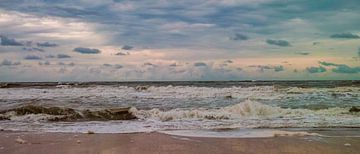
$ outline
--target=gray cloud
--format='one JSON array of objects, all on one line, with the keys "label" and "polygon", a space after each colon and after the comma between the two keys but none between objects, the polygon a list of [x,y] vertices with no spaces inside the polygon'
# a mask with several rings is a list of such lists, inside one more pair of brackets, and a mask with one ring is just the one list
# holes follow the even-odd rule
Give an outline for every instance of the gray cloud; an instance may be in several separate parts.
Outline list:
[{"label": "gray cloud", "polygon": [[44,52],[44,50],[40,48],[30,47],[23,47],[22,49],[26,51],[35,51]]},{"label": "gray cloud", "polygon": [[103,63],[103,66],[108,67],[112,67],[116,69],[120,69],[124,67],[123,66],[119,64],[115,64],[115,65],[105,63],[104,65]]},{"label": "gray cloud", "polygon": [[40,62],[37,64],[42,65],[50,65],[50,62],[48,61],[44,61],[46,62]]},{"label": "gray cloud", "polygon": [[233,63],[233,61],[231,60],[226,60],[225,63]]},{"label": "gray cloud", "polygon": [[305,69],[310,73],[322,73],[327,71],[326,68],[325,68],[321,66],[317,67],[309,67]]},{"label": "gray cloud", "polygon": [[355,34],[349,33],[341,33],[337,34],[334,34],[329,37],[334,38],[349,39],[359,39],[360,37],[360,36]]},{"label": "gray cloud", "polygon": [[17,41],[14,39],[9,38],[5,36],[0,35],[1,45],[4,46],[20,46],[24,45],[22,43]]},{"label": "gray cloud", "polygon": [[336,67],[332,69],[333,72],[338,73],[344,73],[351,74],[360,72],[360,67],[351,67],[347,65],[343,64],[338,64],[326,62],[319,62],[321,65],[326,66],[332,66]]},{"label": "gray cloud", "polygon": [[277,66],[275,66],[274,69],[275,73],[276,72],[284,71],[284,67],[281,65]]},{"label": "gray cloud", "polygon": [[132,50],[134,47],[133,46],[125,45],[120,49],[125,50]]},{"label": "gray cloud", "polygon": [[280,72],[285,70],[283,66],[281,65],[274,66],[268,65],[252,65],[248,66],[251,67],[258,68],[260,72],[264,72],[264,70],[274,70],[276,72]]},{"label": "gray cloud", "polygon": [[248,40],[249,38],[249,37],[243,34],[236,33],[233,37],[230,37],[231,40],[236,40],[234,41],[241,40]]},{"label": "gray cloud", "polygon": [[94,49],[81,47],[78,47],[72,50],[75,52],[77,52],[83,54],[98,54],[102,52],[98,49]]},{"label": "gray cloud", "polygon": [[128,53],[119,52],[114,55],[121,56],[130,55],[130,53],[126,52]]},{"label": "gray cloud", "polygon": [[75,66],[75,63],[71,62],[67,64],[63,62],[58,62],[58,65],[63,66],[72,66],[70,67]]},{"label": "gray cloud", "polygon": [[308,55],[311,53],[307,52],[295,52],[295,54],[301,55],[305,55],[303,56]]},{"label": "gray cloud", "polygon": [[47,55],[46,58],[55,58],[57,56],[51,55]]},{"label": "gray cloud", "polygon": [[277,40],[267,39],[266,42],[267,43],[271,45],[281,46],[282,47],[287,47],[292,45],[287,41],[285,40]]},{"label": "gray cloud", "polygon": [[55,43],[45,42],[38,42],[37,45],[39,47],[54,47],[59,46]]},{"label": "gray cloud", "polygon": [[193,64],[193,66],[198,67],[207,66],[207,64],[202,62],[197,62]]},{"label": "gray cloud", "polygon": [[175,63],[168,65],[171,67],[175,67],[179,66]]},{"label": "gray cloud", "polygon": [[28,60],[41,60],[42,58],[40,56],[32,55],[28,55],[23,59]]},{"label": "gray cloud", "polygon": [[58,53],[57,58],[61,59],[66,58],[71,58],[71,56],[64,54],[59,54]]},{"label": "gray cloud", "polygon": [[142,65],[147,66],[157,66],[149,62],[147,62]]},{"label": "gray cloud", "polygon": [[8,66],[19,65],[22,63],[18,62],[13,62],[10,60],[4,59],[0,64],[0,66]]},{"label": "gray cloud", "polygon": [[313,46],[319,45],[321,43],[319,42],[313,42]]}]

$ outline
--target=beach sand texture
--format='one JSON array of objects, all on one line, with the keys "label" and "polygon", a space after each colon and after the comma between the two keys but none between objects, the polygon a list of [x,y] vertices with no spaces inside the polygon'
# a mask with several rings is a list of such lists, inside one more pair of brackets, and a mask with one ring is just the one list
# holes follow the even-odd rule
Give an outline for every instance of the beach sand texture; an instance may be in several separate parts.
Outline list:
[{"label": "beach sand texture", "polygon": [[0,133],[0,153],[3,154],[111,154],[126,153],[141,154],[145,153],[154,154],[162,153],[167,154],[172,154],[192,153],[196,154],[207,153],[227,153],[276,154],[286,153],[297,154],[345,154],[343,153],[354,154],[359,153],[360,149],[360,138],[345,137],[329,138],[306,136],[259,138],[209,138],[187,137],[176,136],[157,133],[112,134],[90,134],[68,133],[42,133],[20,132],[9,132],[5,131]]}]

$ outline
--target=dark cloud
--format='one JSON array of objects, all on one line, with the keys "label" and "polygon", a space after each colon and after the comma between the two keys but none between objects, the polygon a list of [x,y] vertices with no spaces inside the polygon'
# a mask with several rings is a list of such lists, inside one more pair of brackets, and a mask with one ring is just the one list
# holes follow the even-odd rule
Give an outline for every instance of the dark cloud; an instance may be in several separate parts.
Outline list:
[{"label": "dark cloud", "polygon": [[142,65],[147,66],[157,66],[149,62],[147,62]]},{"label": "dark cloud", "polygon": [[334,38],[349,39],[359,39],[360,37],[359,35],[350,33],[340,33],[338,34],[334,34],[329,37]]},{"label": "dark cloud", "polygon": [[71,62],[67,64],[63,62],[58,62],[58,65],[63,66],[75,66],[75,63]]},{"label": "dark cloud", "polygon": [[132,50],[134,47],[133,46],[125,45],[120,49],[125,50]]},{"label": "dark cloud", "polygon": [[292,45],[287,41],[285,40],[277,40],[267,39],[266,42],[267,43],[271,45],[281,46],[282,47],[287,47]]},{"label": "dark cloud", "polygon": [[168,65],[171,67],[175,67],[179,66],[175,63]]},{"label": "dark cloud", "polygon": [[226,60],[225,63],[233,63],[233,61],[231,60]]},{"label": "dark cloud", "polygon": [[251,67],[258,68],[260,72],[264,72],[264,70],[274,70],[276,72],[284,71],[285,70],[283,66],[281,65],[274,66],[268,65],[252,65],[248,66]]},{"label": "dark cloud", "polygon": [[46,58],[55,58],[57,56],[51,55],[47,55]]},{"label": "dark cloud", "polygon": [[104,65],[103,63],[103,66],[108,67],[112,67],[116,69],[120,69],[124,67],[123,66],[119,64],[115,64],[115,65],[105,63]]},{"label": "dark cloud", "polygon": [[120,56],[131,55],[127,52],[128,53],[119,52],[114,55]]},{"label": "dark cloud", "polygon": [[55,43],[45,42],[38,42],[37,45],[39,47],[54,47],[59,46]]},{"label": "dark cloud", "polygon": [[46,62],[40,62],[37,64],[42,65],[50,65],[50,62],[48,61],[44,61]]},{"label": "dark cloud", "polygon": [[40,56],[32,55],[28,55],[23,59],[28,60],[41,60],[42,58]]},{"label": "dark cloud", "polygon": [[0,66],[10,66],[19,65],[22,63],[18,62],[13,62],[10,60],[4,59],[0,64]]},{"label": "dark cloud", "polygon": [[322,73],[327,71],[326,68],[325,68],[321,66],[317,67],[309,67],[305,69],[310,73]]},{"label": "dark cloud", "polygon": [[123,66],[119,64],[116,64],[115,63],[114,68],[119,69],[123,68]]},{"label": "dark cloud", "polygon": [[44,52],[44,50],[40,48],[30,47],[23,47],[23,50],[28,51],[35,51]]},{"label": "dark cloud", "polygon": [[319,45],[321,43],[319,42],[313,42],[313,46]]},{"label": "dark cloud", "polygon": [[102,52],[98,49],[94,49],[81,47],[78,47],[72,50],[75,52],[77,52],[83,54],[98,54]]},{"label": "dark cloud", "polygon": [[57,58],[61,59],[66,58],[71,58],[71,56],[64,54],[59,54],[58,53]]},{"label": "dark cloud", "polygon": [[249,37],[243,34],[240,34],[238,33],[236,34],[232,37],[229,38],[232,40],[236,40],[234,41],[241,40],[248,40],[249,38]]},{"label": "dark cloud", "polygon": [[5,36],[0,35],[1,45],[4,46],[23,46],[23,45],[22,43],[17,41],[14,39],[9,38]]},{"label": "dark cloud", "polygon": [[193,64],[195,65],[193,66],[198,67],[207,66],[207,64],[202,62],[197,62]]},{"label": "dark cloud", "polygon": [[277,72],[284,71],[284,67],[281,65],[277,66],[274,66],[274,71]]},{"label": "dark cloud", "polygon": [[336,67],[332,69],[333,72],[338,73],[345,73],[350,74],[359,73],[360,71],[360,67],[351,67],[347,65],[343,64],[338,64],[326,62],[319,62],[321,65],[326,66],[332,66]]},{"label": "dark cloud", "polygon": [[309,55],[311,53],[307,52],[296,52],[295,54],[302,55],[306,56],[304,55]]}]

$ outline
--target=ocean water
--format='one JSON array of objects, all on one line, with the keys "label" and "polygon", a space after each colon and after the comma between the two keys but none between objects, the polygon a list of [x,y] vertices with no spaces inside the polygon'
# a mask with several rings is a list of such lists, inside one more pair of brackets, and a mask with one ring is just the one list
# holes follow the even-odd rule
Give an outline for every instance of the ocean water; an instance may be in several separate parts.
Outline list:
[{"label": "ocean water", "polygon": [[[181,132],[198,131],[214,131],[210,134],[225,130],[233,130],[244,129],[248,130],[267,129],[298,128],[302,129],[311,128],[360,128],[360,112],[349,112],[351,107],[360,107],[360,81],[244,81],[238,82],[232,81],[224,82],[219,81],[215,82],[115,82],[69,83],[2,83],[0,90],[0,127],[7,130],[49,132],[82,132],[93,131],[97,133],[116,133],[149,132],[156,131],[160,132],[173,131]],[[119,121],[115,115],[109,115],[109,111],[118,110],[123,107],[131,116],[121,116]],[[65,115],[69,118],[62,119]],[[51,107],[57,107],[50,110]],[[29,105],[32,109],[28,109]]]}]

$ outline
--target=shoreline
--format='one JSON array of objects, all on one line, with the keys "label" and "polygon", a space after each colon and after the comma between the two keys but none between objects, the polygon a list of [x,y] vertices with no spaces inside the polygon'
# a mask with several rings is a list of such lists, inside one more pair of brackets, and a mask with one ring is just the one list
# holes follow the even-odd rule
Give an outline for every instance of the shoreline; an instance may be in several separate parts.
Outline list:
[{"label": "shoreline", "polygon": [[[106,154],[117,153],[172,153],[176,154],[185,153],[300,153],[328,153],[332,154],[349,153],[357,153],[360,149],[360,137],[332,137],[310,136],[285,136],[250,138],[225,138],[203,137],[195,137],[172,135],[157,132],[145,133],[115,134],[107,134],[63,133],[24,132],[12,131],[0,131],[0,153],[19,154],[25,153],[30,154],[48,153],[59,154],[67,153],[70,154],[74,153],[78,154],[87,153],[102,153]],[[329,133],[342,134],[350,134],[354,133],[359,134],[356,130],[351,133],[344,131],[335,131]],[[310,133],[317,133],[315,131]]]}]

